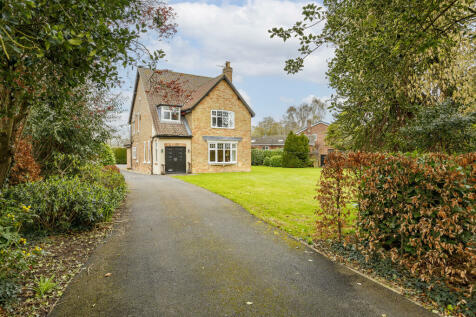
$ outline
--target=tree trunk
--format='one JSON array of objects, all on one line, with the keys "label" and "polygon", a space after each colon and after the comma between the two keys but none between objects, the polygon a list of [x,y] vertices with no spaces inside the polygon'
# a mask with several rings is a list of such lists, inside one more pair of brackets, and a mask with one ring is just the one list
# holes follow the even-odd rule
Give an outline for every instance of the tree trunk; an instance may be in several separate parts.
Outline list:
[{"label": "tree trunk", "polygon": [[13,134],[14,118],[2,118],[3,123],[0,132],[0,188],[4,186],[13,160],[14,150],[13,152],[14,136]]}]

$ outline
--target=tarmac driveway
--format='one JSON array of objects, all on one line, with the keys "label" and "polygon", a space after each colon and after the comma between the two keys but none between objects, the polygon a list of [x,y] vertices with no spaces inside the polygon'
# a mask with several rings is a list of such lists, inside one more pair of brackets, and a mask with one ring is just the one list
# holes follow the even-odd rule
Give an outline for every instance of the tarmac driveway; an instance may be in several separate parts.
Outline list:
[{"label": "tarmac driveway", "polygon": [[147,176],[124,171],[130,190],[127,205],[130,210],[121,229],[95,251],[84,271],[75,278],[50,316],[299,316],[435,316],[400,296],[332,262],[291,239],[287,235],[260,221],[233,202],[193,185],[165,176]]}]

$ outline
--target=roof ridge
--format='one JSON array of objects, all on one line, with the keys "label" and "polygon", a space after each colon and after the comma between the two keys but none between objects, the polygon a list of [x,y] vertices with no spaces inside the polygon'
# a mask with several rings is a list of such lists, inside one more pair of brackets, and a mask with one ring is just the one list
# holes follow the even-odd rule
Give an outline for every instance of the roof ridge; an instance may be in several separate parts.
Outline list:
[{"label": "roof ridge", "polygon": [[168,69],[154,69],[143,67],[138,67],[140,68],[154,72],[157,71],[168,72],[173,73],[179,75],[183,75],[197,77],[209,79],[217,78],[215,77],[206,76],[202,75],[199,75],[187,73],[179,72]]}]

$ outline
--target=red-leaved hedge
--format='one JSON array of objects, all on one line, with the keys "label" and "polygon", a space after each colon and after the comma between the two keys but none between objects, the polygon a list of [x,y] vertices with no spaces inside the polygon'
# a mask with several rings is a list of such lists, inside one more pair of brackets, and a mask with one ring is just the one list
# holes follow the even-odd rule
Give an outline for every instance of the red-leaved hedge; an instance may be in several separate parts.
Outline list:
[{"label": "red-leaved hedge", "polygon": [[[471,293],[476,277],[475,226],[476,214],[476,153],[453,156],[441,154],[429,154],[417,157],[400,154],[358,153],[337,153],[330,155],[322,172],[316,195],[321,207],[318,211],[317,234],[319,238],[342,238],[342,228],[353,227],[355,232],[353,236],[366,254],[379,254],[384,257],[390,257],[394,262],[399,263],[424,280],[441,277],[450,285]],[[357,213],[356,221],[347,224],[351,211]]]}]

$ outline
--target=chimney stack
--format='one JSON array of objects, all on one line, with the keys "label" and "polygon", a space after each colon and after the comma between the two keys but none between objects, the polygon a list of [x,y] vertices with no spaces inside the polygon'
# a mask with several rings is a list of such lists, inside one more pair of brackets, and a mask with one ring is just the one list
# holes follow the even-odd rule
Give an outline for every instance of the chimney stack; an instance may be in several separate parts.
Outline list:
[{"label": "chimney stack", "polygon": [[309,118],[307,121],[307,128],[310,128],[312,124],[311,125],[311,121]]},{"label": "chimney stack", "polygon": [[223,73],[230,81],[231,83],[232,81],[232,74],[233,70],[231,66],[230,68],[230,62],[228,61],[226,61],[225,66],[223,69]]}]

